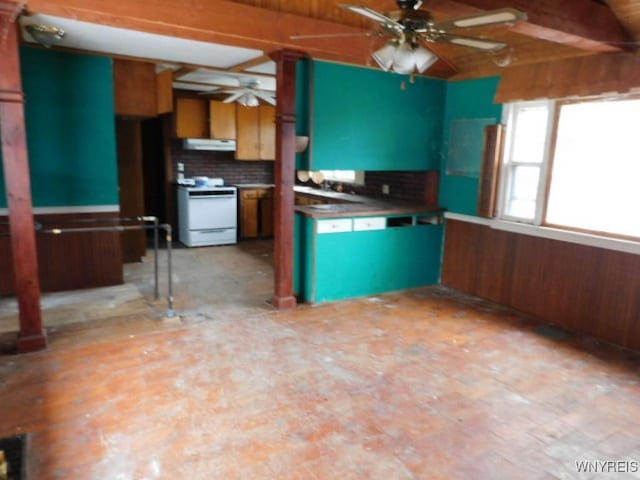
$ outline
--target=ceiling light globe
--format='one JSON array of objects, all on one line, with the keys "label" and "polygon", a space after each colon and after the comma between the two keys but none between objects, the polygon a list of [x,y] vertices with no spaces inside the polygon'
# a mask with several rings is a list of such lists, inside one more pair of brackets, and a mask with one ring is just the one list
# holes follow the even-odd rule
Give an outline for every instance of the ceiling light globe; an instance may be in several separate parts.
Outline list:
[{"label": "ceiling light globe", "polygon": [[420,46],[414,50],[414,55],[415,67],[419,73],[423,73],[437,61],[438,57],[432,52]]},{"label": "ceiling light globe", "polygon": [[384,71],[389,71],[393,65],[394,55],[396,50],[396,46],[392,43],[389,43],[380,49],[373,53],[372,57]]},{"label": "ceiling light globe", "polygon": [[411,73],[415,66],[415,59],[413,47],[408,43],[404,43],[396,48],[393,58],[393,70],[399,73]]}]

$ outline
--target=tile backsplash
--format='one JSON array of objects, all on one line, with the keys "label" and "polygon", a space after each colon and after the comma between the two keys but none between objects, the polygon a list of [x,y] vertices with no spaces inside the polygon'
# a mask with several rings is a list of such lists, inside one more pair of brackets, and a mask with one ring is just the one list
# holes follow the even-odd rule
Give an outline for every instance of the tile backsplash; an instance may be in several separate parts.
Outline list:
[{"label": "tile backsplash", "polygon": [[[343,186],[345,191],[352,191],[358,194],[374,197],[385,198],[437,205],[438,189],[438,181],[437,177],[438,173],[434,171],[367,171],[365,174],[365,185],[357,186],[347,185]],[[385,196],[382,192],[383,185],[387,185],[389,189],[389,194]],[[305,183],[296,182],[307,186],[318,187],[310,181]]]},{"label": "tile backsplash", "polygon": [[174,140],[172,144],[172,151],[173,163],[172,176],[175,181],[177,174],[177,163],[183,163],[185,177],[203,176],[224,178],[225,184],[260,183],[270,184],[274,182],[273,170],[274,166],[274,161],[239,161],[234,159],[234,152],[220,151],[183,150],[181,140]]}]

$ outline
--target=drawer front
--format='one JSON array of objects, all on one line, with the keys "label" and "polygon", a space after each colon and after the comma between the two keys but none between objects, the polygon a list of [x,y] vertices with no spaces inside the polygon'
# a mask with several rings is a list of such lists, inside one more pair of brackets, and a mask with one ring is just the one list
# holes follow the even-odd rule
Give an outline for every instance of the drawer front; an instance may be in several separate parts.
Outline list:
[{"label": "drawer front", "polygon": [[356,231],[379,230],[382,230],[386,228],[386,217],[366,217],[364,218],[357,218],[353,220],[353,230]]},{"label": "drawer front", "polygon": [[337,219],[317,220],[317,234],[322,234],[348,232],[352,231],[352,219]]},{"label": "drawer front", "polygon": [[254,190],[243,190],[241,194],[241,198],[246,199],[253,199],[258,198],[257,192]]}]

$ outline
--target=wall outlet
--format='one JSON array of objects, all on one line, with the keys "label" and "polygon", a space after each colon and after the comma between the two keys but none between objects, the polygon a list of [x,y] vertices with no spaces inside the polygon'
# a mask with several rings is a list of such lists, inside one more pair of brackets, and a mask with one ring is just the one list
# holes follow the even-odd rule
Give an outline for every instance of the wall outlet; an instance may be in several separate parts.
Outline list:
[{"label": "wall outlet", "polygon": [[177,163],[177,171],[180,172],[184,172],[184,163],[179,163],[181,162]]},{"label": "wall outlet", "polygon": [[382,194],[387,195],[389,195],[390,191],[389,185],[387,184],[383,184],[382,187]]}]

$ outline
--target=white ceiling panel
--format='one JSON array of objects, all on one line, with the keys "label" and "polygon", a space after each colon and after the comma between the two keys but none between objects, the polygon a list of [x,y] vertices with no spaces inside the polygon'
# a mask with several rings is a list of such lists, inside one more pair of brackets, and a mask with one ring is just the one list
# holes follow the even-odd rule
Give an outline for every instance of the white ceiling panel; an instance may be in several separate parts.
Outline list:
[{"label": "white ceiling panel", "polygon": [[[62,40],[55,44],[59,46],[88,51],[142,58],[157,61],[174,62],[222,68],[228,68],[264,54],[261,50],[250,49],[184,39],[94,24],[53,16],[36,14],[21,17],[21,24],[44,24],[64,29],[66,34]],[[24,29],[23,36],[26,41],[34,41]]]}]

